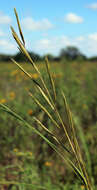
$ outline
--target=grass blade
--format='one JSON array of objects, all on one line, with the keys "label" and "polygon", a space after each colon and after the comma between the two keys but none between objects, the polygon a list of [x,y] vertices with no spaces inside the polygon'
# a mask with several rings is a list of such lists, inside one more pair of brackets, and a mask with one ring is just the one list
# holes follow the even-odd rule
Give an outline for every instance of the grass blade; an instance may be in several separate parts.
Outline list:
[{"label": "grass blade", "polygon": [[9,109],[11,108],[9,108],[3,104],[1,102],[0,105],[0,109],[8,113],[13,116],[20,121],[24,122],[23,121],[23,120],[19,115],[14,112]]},{"label": "grass blade", "polygon": [[51,120],[54,125],[59,128],[61,127],[57,124],[57,123],[53,118],[51,115],[43,105],[39,102],[37,98],[34,97],[31,93],[30,91],[29,94],[37,105],[46,113]]},{"label": "grass blade", "polygon": [[77,175],[81,178],[79,179],[82,179],[85,184],[85,178],[84,177],[78,168],[74,165],[72,161],[64,157],[57,148],[56,145],[49,141],[49,139],[48,139],[43,135],[41,134],[43,133],[41,133],[35,128],[30,125],[22,118],[17,114],[11,110],[11,109],[6,106],[2,104],[0,104],[1,108],[3,108],[3,112],[4,111],[8,113],[20,121],[22,121],[25,125],[26,126],[31,129],[32,129],[33,133],[34,132],[43,138],[53,149],[53,151],[54,149],[57,154],[58,152],[58,154],[65,162],[66,163],[70,165],[68,166],[72,166],[71,167],[76,174]]},{"label": "grass blade", "polygon": [[25,47],[25,42],[23,34],[21,28],[18,16],[16,9],[15,7],[14,10],[14,11],[16,18],[19,30],[19,31],[22,41]]},{"label": "grass blade", "polygon": [[50,72],[48,59],[46,56],[45,60],[47,71],[49,78],[52,89],[54,98],[54,101],[56,101],[56,92],[54,82]]},{"label": "grass blade", "polygon": [[87,174],[87,173],[84,161],[82,158],[82,157],[79,145],[78,146],[78,142],[76,136],[74,127],[73,122],[73,121],[72,117],[71,112],[67,103],[64,93],[62,91],[62,94],[66,110],[68,121],[68,123],[70,127],[72,130],[72,134],[74,142],[75,149],[76,153],[75,155],[79,165],[80,169],[85,177],[87,186],[87,188],[91,189],[91,187],[88,175]]},{"label": "grass blade", "polygon": [[63,144],[51,131],[46,128],[48,127],[43,126],[45,125],[41,123],[43,122],[39,121],[36,117],[32,118],[45,130],[48,134],[52,136],[52,137],[58,144],[62,146],[63,149],[71,155],[73,154],[63,145]]},{"label": "grass blade", "polygon": [[54,108],[50,101],[45,93],[42,89],[39,83],[35,81],[29,73],[24,69],[23,68],[23,67],[19,65],[21,64],[19,64],[13,59],[11,59],[13,63],[15,63],[19,68],[20,69],[33,81],[37,88],[40,92],[44,98],[53,110],[54,110]]}]

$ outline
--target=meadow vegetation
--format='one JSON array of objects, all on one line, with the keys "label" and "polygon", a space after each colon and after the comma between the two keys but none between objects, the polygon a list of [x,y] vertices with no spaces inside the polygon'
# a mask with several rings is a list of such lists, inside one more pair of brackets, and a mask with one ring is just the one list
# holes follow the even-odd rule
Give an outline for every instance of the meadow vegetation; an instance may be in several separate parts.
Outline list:
[{"label": "meadow vegetation", "polygon": [[[10,180],[18,180],[20,177],[23,181],[25,175],[29,175],[29,179],[25,179],[25,183],[29,181],[32,183],[32,181],[37,184],[41,181],[46,185],[49,185],[51,189],[53,184],[59,183],[59,187],[57,186],[60,190],[60,186],[67,187],[73,183],[75,190],[75,184],[79,183],[79,182],[75,175],[71,171],[68,167],[64,166],[63,162],[41,138],[34,134],[28,129],[20,127],[21,124],[5,113],[0,112],[0,147],[2,147],[0,154],[1,172],[1,179]],[[97,173],[97,155],[96,151],[97,141],[97,132],[96,134],[97,126],[97,96],[96,92],[97,72],[97,63],[87,62],[78,63],[77,61],[64,63],[64,59],[62,62],[55,62],[51,63],[51,69],[52,75],[55,81],[58,99],[58,107],[64,119],[64,109],[61,95],[60,94],[61,88],[64,92],[73,114],[73,117],[75,122],[77,133],[81,146],[81,150],[83,151],[83,155],[84,159],[87,159],[86,166],[88,170],[90,177],[94,179],[95,184],[97,183],[96,179]],[[0,103],[4,103],[10,107],[28,121],[37,127],[36,122],[33,123],[32,117],[35,116],[40,119],[44,124],[45,122],[50,130],[52,127],[51,123],[41,109],[33,102],[26,92],[26,88],[28,88],[35,93],[33,84],[22,72],[18,70],[16,66],[12,63],[8,64],[1,64],[0,75]],[[38,79],[37,73],[32,70],[31,65],[25,63],[23,66],[27,71],[31,72],[33,79]],[[50,85],[46,75],[44,75],[45,71],[44,64],[46,63],[37,63],[37,65],[42,72],[44,77],[45,77],[48,85]],[[80,183],[80,187],[84,187]],[[26,172],[30,174],[24,173]]]}]

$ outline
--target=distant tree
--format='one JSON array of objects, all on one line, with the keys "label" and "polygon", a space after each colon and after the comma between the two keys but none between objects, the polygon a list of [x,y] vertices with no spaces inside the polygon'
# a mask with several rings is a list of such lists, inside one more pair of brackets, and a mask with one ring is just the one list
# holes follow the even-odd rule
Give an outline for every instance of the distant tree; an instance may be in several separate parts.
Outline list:
[{"label": "distant tree", "polygon": [[55,56],[53,60],[53,61],[57,62],[61,61],[61,60],[60,56]]},{"label": "distant tree", "polygon": [[13,56],[10,55],[0,54],[0,62],[9,62],[11,57]]},{"label": "distant tree", "polygon": [[30,56],[31,56],[32,60],[36,62],[37,61],[41,61],[42,58],[41,57],[39,54],[33,52],[29,52]]},{"label": "distant tree", "polygon": [[65,51],[66,51],[66,55],[72,59],[72,60],[78,58],[76,57],[80,56],[80,52],[78,48],[72,46],[68,46]]},{"label": "distant tree", "polygon": [[81,57],[85,58],[85,57],[80,51],[77,47],[71,46],[66,47],[65,49],[61,49],[59,57],[60,55],[61,58],[65,57],[67,59],[73,60],[78,58]]},{"label": "distant tree", "polygon": [[[23,53],[19,52],[14,56],[14,58],[16,61],[20,61],[23,62],[27,60]],[[33,61],[40,61],[41,59],[40,55],[37,54],[33,52],[29,52],[30,55]]]},{"label": "distant tree", "polygon": [[17,62],[20,61],[22,62],[25,61],[25,55],[24,57],[23,53],[19,52],[15,55],[14,54],[14,58]]},{"label": "distant tree", "polygon": [[97,62],[97,56],[93,56],[93,57],[88,58],[89,61]]}]

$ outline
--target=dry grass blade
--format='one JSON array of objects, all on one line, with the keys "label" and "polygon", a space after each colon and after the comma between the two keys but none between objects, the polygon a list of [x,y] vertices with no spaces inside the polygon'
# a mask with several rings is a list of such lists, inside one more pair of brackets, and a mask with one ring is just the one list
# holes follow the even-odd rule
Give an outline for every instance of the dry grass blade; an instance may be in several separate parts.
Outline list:
[{"label": "dry grass blade", "polygon": [[77,142],[75,131],[72,117],[71,112],[67,103],[66,98],[63,92],[62,93],[63,98],[66,111],[68,122],[69,127],[72,129],[72,133],[75,141],[76,138],[76,142],[75,145]]},{"label": "dry grass blade", "polygon": [[62,148],[71,155],[73,154],[63,145],[63,144],[51,131],[47,129],[48,128],[44,126],[46,125],[42,124],[41,120],[40,122],[36,117],[32,118],[46,131],[49,135],[51,135],[54,140],[60,145],[61,145]]},{"label": "dry grass blade", "polygon": [[50,72],[48,59],[46,56],[45,61],[47,70],[49,77],[50,83],[52,88],[54,99],[55,102],[56,100],[56,92],[54,82]]},{"label": "dry grass blade", "polygon": [[37,99],[37,98],[34,97],[31,92],[28,92],[29,94],[37,105],[46,113],[51,120],[54,125],[58,128],[60,128],[60,127],[56,121],[55,121],[51,115],[47,110]]},{"label": "dry grass blade", "polygon": [[25,42],[23,34],[21,28],[18,16],[16,9],[15,7],[14,9],[15,15],[16,17],[19,30],[20,35],[24,45],[25,47]]},{"label": "dry grass blade", "polygon": [[69,136],[68,132],[67,132],[65,124],[64,124],[59,112],[58,111],[56,107],[56,113],[59,119],[60,123],[61,123],[65,134],[71,147],[74,154],[76,155],[76,153],[72,142],[70,137]]},{"label": "dry grass blade", "polygon": [[80,170],[81,169],[82,171],[82,169],[81,165],[83,161],[82,160],[81,153],[79,147],[78,142],[76,138],[75,130],[73,124],[71,113],[68,105],[64,94],[62,91],[62,94],[64,102],[66,112],[68,125],[69,127],[72,131],[72,136],[74,143],[73,147],[74,145],[73,149],[74,147],[75,152],[75,156],[78,162]]},{"label": "dry grass blade", "polygon": [[54,135],[51,131],[47,129],[48,128],[43,125],[45,124],[42,124],[40,120],[35,117],[32,118],[45,130],[45,131],[52,136],[54,136]]},{"label": "dry grass blade", "polygon": [[64,102],[65,107],[68,120],[68,124],[69,126],[72,130],[72,134],[74,142],[74,147],[76,148],[74,148],[76,152],[76,154],[75,155],[79,165],[81,171],[85,177],[86,181],[87,187],[89,187],[89,189],[91,189],[88,175],[87,174],[84,162],[82,158],[82,157],[80,149],[76,136],[74,126],[71,112],[67,103],[66,98],[63,92],[62,93],[62,94]]},{"label": "dry grass blade", "polygon": [[50,101],[47,96],[44,92],[40,86],[37,86],[37,87],[45,99],[52,109],[53,111],[55,109],[51,102]]},{"label": "dry grass blade", "polygon": [[[35,70],[39,75],[39,77],[47,94],[50,100],[52,101],[52,99],[48,89],[47,90],[47,86],[46,86],[44,81],[38,68],[35,64],[33,60],[32,59],[24,46],[20,40],[18,36],[14,30],[12,26],[11,27],[12,34],[15,40],[19,46],[20,51],[23,53],[30,62],[34,68]],[[15,8],[15,13],[16,17],[19,30],[20,32],[21,30],[21,28],[19,22],[18,16]],[[48,101],[50,105],[52,106],[50,107],[53,107],[50,102],[51,101]],[[48,100],[48,98],[46,99]]]},{"label": "dry grass blade", "polygon": [[31,58],[29,54],[24,46],[18,36],[14,30],[12,26],[11,27],[12,34],[15,40],[19,46],[19,48],[21,51],[26,57],[30,62],[38,74],[41,75],[37,67]]},{"label": "dry grass blade", "polygon": [[66,112],[68,121],[68,125],[69,127],[72,131],[72,135],[74,143],[74,147],[76,155],[76,157],[79,163],[80,169],[81,167],[81,165],[83,162],[80,150],[76,136],[74,126],[72,117],[71,112],[67,103],[66,98],[63,92],[62,93],[62,94],[64,102]]},{"label": "dry grass blade", "polygon": [[19,64],[12,58],[11,57],[11,61],[16,64],[19,68],[21,70],[31,79],[32,79],[32,76],[24,69],[23,68],[20,64]]},{"label": "dry grass blade", "polygon": [[52,105],[44,91],[42,89],[39,83],[35,81],[29,73],[24,69],[22,69],[24,68],[13,59],[11,59],[13,63],[15,63],[19,68],[20,69],[33,81],[35,85],[42,95],[47,102],[53,110],[54,110],[54,109],[53,105]]},{"label": "dry grass blade", "polygon": [[28,59],[35,69],[37,70],[37,69],[29,54],[24,46],[18,36],[14,30],[12,26],[11,27],[12,34],[15,40],[19,46],[19,47],[23,53]]},{"label": "dry grass blade", "polygon": [[80,160],[83,160],[81,158],[81,154],[79,148],[78,142],[76,136],[74,126],[72,117],[71,112],[67,103],[66,98],[63,92],[62,93],[62,94],[64,102],[66,112],[68,125],[69,127],[72,131],[72,136],[74,141],[75,151],[77,155],[78,153]]},{"label": "dry grass blade", "polygon": [[12,26],[11,28],[12,32],[12,34],[15,40],[19,46],[20,49],[30,62],[38,74],[41,81],[45,90],[47,93],[49,97],[49,98],[47,98],[47,97],[43,91],[44,90],[40,89],[42,93],[42,96],[43,94],[45,98],[46,98],[52,109],[54,109],[53,105],[50,103],[49,99],[50,97],[50,101],[51,99],[51,97],[49,92],[47,88],[43,79],[39,70],[31,58],[29,54],[20,40],[18,36],[14,30]]}]

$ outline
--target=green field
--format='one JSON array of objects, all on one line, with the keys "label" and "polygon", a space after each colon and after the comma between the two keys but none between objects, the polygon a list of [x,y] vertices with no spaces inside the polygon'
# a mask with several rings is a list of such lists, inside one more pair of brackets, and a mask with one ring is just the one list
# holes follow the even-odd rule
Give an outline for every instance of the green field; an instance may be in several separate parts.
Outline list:
[{"label": "green field", "polygon": [[[80,181],[75,175],[70,168],[67,167],[64,163],[48,145],[39,137],[30,130],[21,126],[23,125],[12,117],[1,111],[0,112],[0,148],[1,146],[0,155],[0,181],[2,182],[1,189],[5,190],[4,187],[10,186],[10,189],[16,189],[17,185],[17,181],[21,183],[18,189],[27,190],[45,189],[49,190],[53,189],[58,190],[60,189],[65,190],[70,190],[85,189],[83,185]],[[63,60],[59,62],[51,62],[50,65],[52,76],[55,82],[57,98],[57,106],[64,120],[65,120],[64,109],[63,103],[61,95],[61,89],[65,93],[68,103],[72,111],[78,138],[84,159],[86,163],[87,170],[92,182],[96,188],[97,180],[97,84],[97,62],[82,61],[78,62],[77,61],[67,62]],[[29,78],[12,63],[0,63],[0,103],[7,105],[15,111],[20,115],[32,125],[37,126],[35,122],[32,118],[35,116],[40,119],[42,123],[46,123],[47,128],[52,130],[52,125],[51,123],[45,114],[32,100],[27,91],[29,90],[39,98],[44,105],[45,103],[42,98],[38,95],[32,82]],[[39,81],[39,78],[37,74],[30,63],[22,63],[21,65],[31,74],[34,80]],[[46,73],[45,63],[36,63],[39,69],[42,73],[44,79],[50,91],[49,79]],[[14,185],[11,187],[9,181],[14,181]],[[4,180],[7,181],[5,185]],[[31,184],[27,186],[25,184]]]}]

